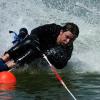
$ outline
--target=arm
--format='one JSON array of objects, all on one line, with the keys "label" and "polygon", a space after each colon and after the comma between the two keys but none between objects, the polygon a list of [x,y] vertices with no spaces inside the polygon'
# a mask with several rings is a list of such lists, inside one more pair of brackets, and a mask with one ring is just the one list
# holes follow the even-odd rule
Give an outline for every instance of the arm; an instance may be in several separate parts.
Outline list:
[{"label": "arm", "polygon": [[65,48],[66,47],[61,46],[57,46],[53,48],[51,48],[51,49],[46,51],[45,53],[47,56],[49,60],[56,68],[60,69],[64,67],[67,63],[69,59],[70,59],[72,54],[73,46]]}]

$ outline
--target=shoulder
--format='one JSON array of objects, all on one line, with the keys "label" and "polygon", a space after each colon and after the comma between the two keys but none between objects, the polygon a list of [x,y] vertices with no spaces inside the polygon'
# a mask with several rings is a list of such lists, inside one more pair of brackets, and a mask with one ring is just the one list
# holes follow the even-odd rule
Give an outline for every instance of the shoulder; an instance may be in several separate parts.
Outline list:
[{"label": "shoulder", "polygon": [[39,26],[35,28],[31,31],[31,34],[36,34],[34,33],[38,34],[41,33],[39,34],[44,33],[55,33],[59,32],[59,29],[60,31],[62,27],[61,26],[54,23],[50,23],[52,24],[47,24]]},{"label": "shoulder", "polygon": [[63,28],[61,26],[54,23],[49,23],[51,24],[46,24],[39,26],[36,28],[34,29],[41,28],[39,29],[50,28]]},{"label": "shoulder", "polygon": [[50,23],[52,24],[46,24],[38,27],[45,28],[61,28],[61,26],[54,23]]}]

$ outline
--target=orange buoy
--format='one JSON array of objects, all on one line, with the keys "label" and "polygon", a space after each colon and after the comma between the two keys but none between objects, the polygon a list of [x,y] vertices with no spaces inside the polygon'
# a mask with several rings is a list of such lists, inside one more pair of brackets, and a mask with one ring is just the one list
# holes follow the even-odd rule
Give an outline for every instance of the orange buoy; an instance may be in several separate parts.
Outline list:
[{"label": "orange buoy", "polygon": [[13,73],[6,71],[2,71],[4,72],[0,72],[0,84],[5,84],[12,83],[16,83],[16,78],[13,74]]}]

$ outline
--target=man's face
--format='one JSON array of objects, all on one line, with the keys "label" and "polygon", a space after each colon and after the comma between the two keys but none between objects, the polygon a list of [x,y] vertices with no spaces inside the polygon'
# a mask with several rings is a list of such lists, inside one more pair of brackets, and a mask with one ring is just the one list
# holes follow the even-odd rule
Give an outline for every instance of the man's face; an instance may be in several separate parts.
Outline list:
[{"label": "man's face", "polygon": [[57,38],[57,43],[63,45],[67,45],[71,43],[76,39],[75,36],[76,35],[74,35],[69,31],[65,31],[64,33],[61,29],[59,36]]}]

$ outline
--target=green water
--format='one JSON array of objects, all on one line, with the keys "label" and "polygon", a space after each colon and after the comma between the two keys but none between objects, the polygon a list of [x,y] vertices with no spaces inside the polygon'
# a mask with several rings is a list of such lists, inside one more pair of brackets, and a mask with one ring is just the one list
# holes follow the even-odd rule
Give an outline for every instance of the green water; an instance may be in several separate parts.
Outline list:
[{"label": "green water", "polygon": [[[9,90],[1,90],[0,93],[0,100],[73,100],[69,93],[63,87],[58,81],[55,77],[53,73],[50,70],[46,71],[40,71],[34,70],[36,71],[30,71],[18,72],[14,72],[15,75],[17,79],[17,83],[15,87],[16,88],[12,88]],[[100,100],[100,75],[95,73],[75,74],[77,73],[73,72],[59,71],[59,73],[70,90],[74,95],[77,99],[78,100]]]}]

